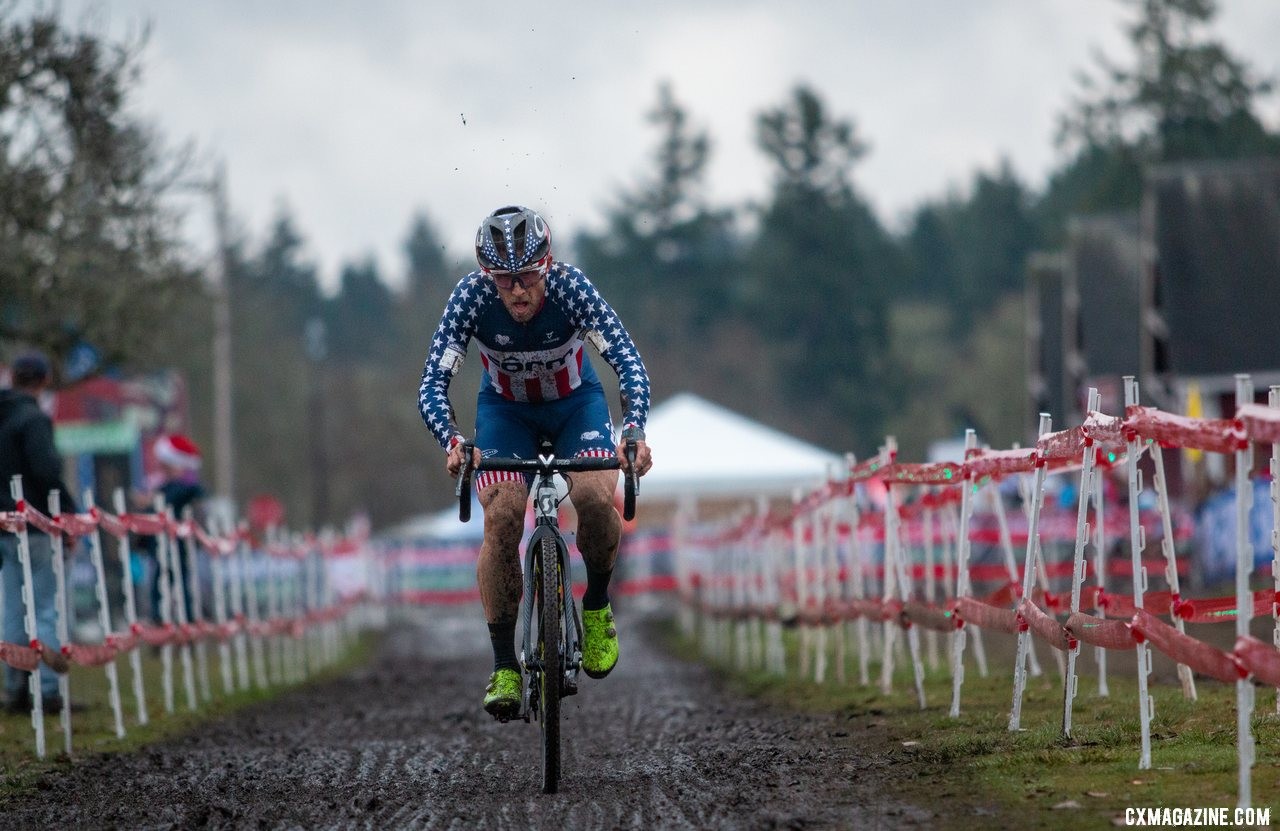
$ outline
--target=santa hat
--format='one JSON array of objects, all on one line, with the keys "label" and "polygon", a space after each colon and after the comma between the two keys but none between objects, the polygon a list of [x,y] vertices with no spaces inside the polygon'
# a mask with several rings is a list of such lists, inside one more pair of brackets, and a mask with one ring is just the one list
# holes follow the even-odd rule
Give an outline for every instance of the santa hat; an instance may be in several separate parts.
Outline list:
[{"label": "santa hat", "polygon": [[198,470],[201,463],[201,455],[198,446],[187,436],[180,434],[163,435],[157,440],[153,448],[156,459],[165,464],[184,470]]}]

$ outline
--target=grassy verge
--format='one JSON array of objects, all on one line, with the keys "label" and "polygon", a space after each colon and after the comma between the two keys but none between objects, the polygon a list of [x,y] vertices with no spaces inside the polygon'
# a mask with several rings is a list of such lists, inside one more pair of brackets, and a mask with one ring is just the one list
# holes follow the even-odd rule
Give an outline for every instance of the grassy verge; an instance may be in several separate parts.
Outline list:
[{"label": "grassy verge", "polygon": [[[938,811],[941,827],[992,826],[1034,828],[1092,828],[1123,824],[1126,807],[1235,807],[1237,790],[1235,687],[1199,678],[1197,702],[1185,700],[1178,684],[1153,683],[1152,769],[1139,771],[1140,728],[1136,677],[1113,669],[1109,676],[1110,696],[1100,698],[1087,645],[1077,663],[1082,674],[1074,704],[1072,737],[1062,737],[1063,685],[1048,647],[1038,646],[1044,675],[1029,680],[1022,706],[1022,731],[1010,732],[1007,725],[1012,702],[1012,653],[989,634],[990,676],[982,679],[968,657],[960,718],[949,717],[953,684],[945,664],[925,675],[926,709],[918,708],[909,661],[895,676],[892,694],[879,693],[879,666],[873,666],[872,686],[859,686],[856,664],[845,666],[846,683],[836,682],[833,664],[823,685],[798,678],[798,634],[786,632],[788,675],[784,677],[717,663],[734,689],[783,707],[843,715],[862,747],[883,754],[891,773],[895,797]],[[1252,780],[1252,805],[1272,808],[1272,823],[1280,824],[1280,720],[1276,717],[1275,691],[1258,688],[1253,729],[1257,748]],[[678,653],[702,659],[698,643],[671,628],[671,643]]]},{"label": "grassy verge", "polygon": [[[116,660],[127,736],[116,738],[105,669],[73,666],[70,673],[72,708],[72,758],[64,754],[64,738],[58,716],[45,716],[46,759],[36,758],[33,726],[29,715],[0,712],[0,800],[31,788],[43,774],[69,766],[74,757],[97,753],[122,753],[190,732],[205,723],[302,685],[273,684],[264,690],[255,687],[225,695],[216,645],[210,647],[209,674],[213,694],[211,702],[199,702],[196,711],[188,709],[179,650],[174,649],[174,713],[165,713],[162,694],[162,663],[158,651],[145,647],[141,653],[149,724],[139,725],[128,658]],[[366,662],[373,653],[379,634],[367,631],[333,664],[311,675],[303,684],[316,684],[341,675]]]}]

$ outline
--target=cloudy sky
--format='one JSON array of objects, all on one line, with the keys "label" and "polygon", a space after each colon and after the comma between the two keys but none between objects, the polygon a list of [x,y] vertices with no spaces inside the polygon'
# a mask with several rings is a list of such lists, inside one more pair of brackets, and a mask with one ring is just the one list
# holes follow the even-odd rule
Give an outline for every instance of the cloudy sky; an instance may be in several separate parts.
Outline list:
[{"label": "cloudy sky", "polygon": [[[426,211],[464,272],[473,230],[489,209],[515,201],[543,210],[561,240],[583,227],[597,227],[613,193],[646,175],[657,136],[645,120],[661,80],[671,81],[677,99],[714,141],[708,189],[716,202],[736,204],[768,193],[767,168],[752,139],[755,114],[785,101],[798,81],[816,88],[834,115],[854,120],[871,149],[854,178],[883,220],[896,227],[914,204],[965,184],[974,170],[1007,157],[1026,180],[1038,186],[1055,162],[1054,125],[1097,49],[1124,59],[1126,7],[1116,0],[651,0],[645,2],[546,0],[530,4],[389,0],[208,0],[113,0],[109,3],[62,0],[65,19],[117,35],[151,26],[133,107],[174,142],[192,141],[202,156],[226,161],[233,211],[241,228],[258,238],[283,204],[293,213],[329,285],[343,262],[372,255],[393,281],[404,269],[401,244],[413,212]],[[1258,72],[1280,76],[1280,1],[1224,0],[1214,30]],[[208,217],[195,210],[187,230],[196,245],[208,245]],[[1280,125],[1280,109],[1272,98],[1263,111],[1272,127]]]}]

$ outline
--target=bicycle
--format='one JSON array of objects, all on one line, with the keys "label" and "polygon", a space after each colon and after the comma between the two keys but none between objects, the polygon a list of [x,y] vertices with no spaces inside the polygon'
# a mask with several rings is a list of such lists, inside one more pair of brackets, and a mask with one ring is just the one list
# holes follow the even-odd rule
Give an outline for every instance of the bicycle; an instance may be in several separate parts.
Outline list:
[{"label": "bicycle", "polygon": [[[521,609],[522,640],[519,661],[528,681],[518,717],[526,722],[536,718],[541,728],[543,759],[543,793],[556,793],[560,774],[560,702],[563,697],[576,694],[581,666],[583,627],[571,590],[571,577],[567,545],[559,529],[557,511],[560,502],[572,493],[571,481],[566,497],[558,497],[554,476],[566,473],[619,469],[619,459],[595,457],[555,458],[544,440],[537,459],[482,458],[477,467],[472,464],[474,443],[463,444],[463,463],[456,488],[461,522],[469,521],[471,513],[471,475],[473,470],[504,471],[535,474],[532,492],[535,509],[535,527],[525,551],[523,603]],[[623,518],[628,521],[634,518],[638,479],[635,470],[636,442],[628,439],[623,451],[630,466],[624,484]]]}]

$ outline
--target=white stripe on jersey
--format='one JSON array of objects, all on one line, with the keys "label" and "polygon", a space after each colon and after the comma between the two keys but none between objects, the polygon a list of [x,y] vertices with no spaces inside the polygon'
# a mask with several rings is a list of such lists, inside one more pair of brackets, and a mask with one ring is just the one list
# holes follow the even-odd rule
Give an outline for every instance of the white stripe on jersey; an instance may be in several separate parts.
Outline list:
[{"label": "white stripe on jersey", "polygon": [[[579,333],[561,346],[546,350],[512,352],[495,350],[477,341],[484,365],[489,374],[495,391],[517,401],[530,401],[525,381],[537,381],[542,400],[556,400],[581,385],[580,362],[584,341]],[[568,384],[566,390],[559,389],[562,381]]]}]

